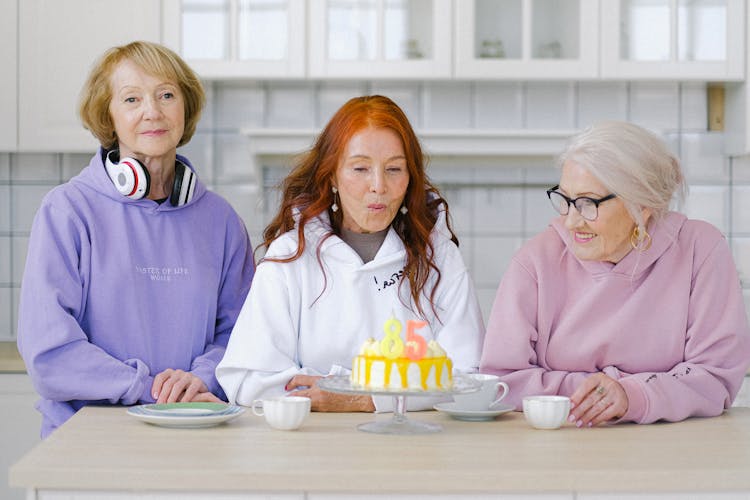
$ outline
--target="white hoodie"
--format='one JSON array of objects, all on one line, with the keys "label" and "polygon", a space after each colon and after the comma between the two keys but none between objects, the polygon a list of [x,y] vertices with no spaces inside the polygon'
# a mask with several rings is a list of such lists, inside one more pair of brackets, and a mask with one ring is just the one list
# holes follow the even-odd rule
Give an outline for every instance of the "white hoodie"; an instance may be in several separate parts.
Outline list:
[{"label": "white hoodie", "polygon": [[[216,369],[216,375],[231,403],[250,406],[256,398],[285,394],[284,387],[295,374],[321,375],[348,374],[354,357],[368,338],[383,338],[383,324],[393,315],[405,325],[407,319],[418,319],[410,297],[408,279],[399,288],[406,255],[403,243],[392,227],[372,262],[364,263],[357,253],[335,234],[324,241],[320,250],[320,263],[316,254],[320,240],[332,231],[326,213],[305,225],[306,246],[303,255],[297,260],[287,263],[263,261],[258,265],[251,288],[231,335],[225,356]],[[456,373],[477,371],[484,334],[484,325],[472,281],[457,247],[450,239],[445,220],[445,212],[441,210],[431,236],[435,252],[435,262],[442,274],[435,298],[436,318],[428,299],[436,276],[430,276],[422,302],[428,324],[417,332],[428,340],[436,339],[452,359]],[[298,247],[296,229],[281,236],[270,245],[265,257],[284,257],[292,255]],[[434,398],[409,398],[408,405],[410,410],[431,408]],[[392,397],[374,397],[377,412],[392,410]]]}]

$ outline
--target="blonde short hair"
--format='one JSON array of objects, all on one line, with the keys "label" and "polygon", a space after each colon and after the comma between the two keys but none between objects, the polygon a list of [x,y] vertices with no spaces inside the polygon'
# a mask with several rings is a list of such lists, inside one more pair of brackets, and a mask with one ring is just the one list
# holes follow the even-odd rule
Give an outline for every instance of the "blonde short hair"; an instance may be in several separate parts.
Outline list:
[{"label": "blonde short hair", "polygon": [[82,89],[79,104],[79,115],[85,128],[91,131],[105,149],[111,149],[118,142],[109,110],[112,95],[110,79],[117,65],[124,60],[130,60],[149,74],[167,79],[178,85],[184,97],[184,132],[178,146],[184,145],[192,138],[205,102],[205,92],[198,76],[175,52],[161,45],[145,41],[136,41],[126,45],[109,48],[95,63]]},{"label": "blonde short hair", "polygon": [[645,224],[640,211],[647,207],[657,220],[665,215],[674,201],[678,206],[684,201],[687,189],[678,158],[669,151],[664,141],[654,133],[632,123],[616,121],[603,121],[589,127],[572,137],[563,153],[558,158],[558,167],[570,160],[584,168],[613,193],[625,202],[625,206],[640,228]]}]

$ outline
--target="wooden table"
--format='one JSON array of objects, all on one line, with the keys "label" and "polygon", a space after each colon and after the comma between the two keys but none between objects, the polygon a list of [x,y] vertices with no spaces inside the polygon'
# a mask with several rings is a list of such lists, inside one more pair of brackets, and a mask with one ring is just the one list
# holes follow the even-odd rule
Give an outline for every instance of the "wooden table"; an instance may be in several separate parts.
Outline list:
[{"label": "wooden table", "polygon": [[314,499],[343,498],[337,494],[369,493],[408,498],[412,494],[453,494],[512,493],[516,495],[547,493],[555,495],[544,498],[593,499],[614,491],[626,499],[637,493],[691,493],[695,497],[714,498],[718,492],[733,493],[720,498],[750,498],[750,408],[734,408],[720,417],[640,426],[629,424],[581,430],[569,425],[550,431],[531,429],[520,414],[512,411],[489,422],[460,422],[436,412],[409,413],[409,418],[443,425],[442,433],[411,436],[377,435],[357,431],[356,425],[376,418],[389,419],[390,415],[313,413],[299,431],[276,431],[249,411],[229,423],[207,429],[170,429],[145,424],[127,415],[125,408],[86,407],[10,469],[10,484],[36,493],[38,499],[55,498],[54,491],[70,490],[65,498],[101,498],[83,492],[129,492],[119,499],[149,492],[149,498],[217,498],[257,498],[247,493],[285,493],[284,498]]}]

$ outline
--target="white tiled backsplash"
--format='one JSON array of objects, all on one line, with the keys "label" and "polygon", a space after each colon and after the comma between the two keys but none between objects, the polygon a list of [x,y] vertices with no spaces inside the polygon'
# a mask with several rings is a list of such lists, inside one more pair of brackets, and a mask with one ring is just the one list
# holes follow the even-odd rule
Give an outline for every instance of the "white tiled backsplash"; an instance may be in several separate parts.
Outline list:
[{"label": "white tiled backsplash", "polygon": [[[339,106],[354,95],[377,93],[388,95],[402,107],[417,130],[477,129],[506,130],[572,130],[602,119],[630,120],[659,132],[681,158],[691,188],[684,211],[691,217],[709,220],[728,236],[743,284],[746,306],[750,312],[750,157],[730,158],[723,155],[724,133],[706,131],[707,103],[704,83],[580,83],[470,82],[416,83],[384,82],[215,82],[208,86],[208,105],[193,141],[181,150],[197,166],[199,175],[208,185],[230,201],[244,219],[255,245],[276,207],[277,197],[272,187],[285,174],[288,158],[260,158],[263,175],[249,167],[250,139],[239,132],[243,128],[320,129]],[[473,274],[484,313],[488,313],[500,278],[514,251],[528,238],[542,230],[554,215],[543,192],[559,178],[551,157],[498,157],[432,156],[429,173],[449,201],[462,254]],[[0,154],[0,340],[15,340],[18,297],[31,222],[41,199],[48,190],[76,174],[88,161],[90,155],[64,154]]]}]

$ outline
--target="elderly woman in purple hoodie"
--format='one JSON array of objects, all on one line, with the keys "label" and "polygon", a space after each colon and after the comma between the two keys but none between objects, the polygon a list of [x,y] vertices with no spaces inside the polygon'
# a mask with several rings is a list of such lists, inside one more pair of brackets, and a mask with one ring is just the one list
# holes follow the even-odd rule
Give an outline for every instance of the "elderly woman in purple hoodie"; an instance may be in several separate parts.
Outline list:
[{"label": "elderly woman in purple hoodie", "polygon": [[102,144],[82,173],[46,194],[33,223],[20,299],[18,346],[41,401],[36,406],[43,415],[42,434],[43,438],[85,405],[218,400],[225,397],[214,375],[255,272],[249,240],[242,220],[225,200],[205,188],[188,159],[176,154],[176,148],[189,142],[195,130],[206,95],[197,76],[173,51],[153,43],[135,42],[108,50],[95,65],[83,89],[79,111],[84,124]]},{"label": "elderly woman in purple hoodie", "polygon": [[479,371],[498,374],[511,386],[509,400],[519,408],[524,395],[555,394],[571,397],[570,421],[581,427],[621,421],[648,423],[660,420],[677,421],[693,416],[714,416],[731,406],[750,362],[750,334],[737,272],[725,237],[712,225],[669,210],[671,201],[686,191],[679,163],[657,136],[631,123],[605,122],[590,127],[574,137],[560,158],[561,182],[546,192],[559,215],[546,231],[532,239],[517,252],[504,275],[490,315]]}]

